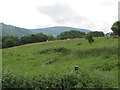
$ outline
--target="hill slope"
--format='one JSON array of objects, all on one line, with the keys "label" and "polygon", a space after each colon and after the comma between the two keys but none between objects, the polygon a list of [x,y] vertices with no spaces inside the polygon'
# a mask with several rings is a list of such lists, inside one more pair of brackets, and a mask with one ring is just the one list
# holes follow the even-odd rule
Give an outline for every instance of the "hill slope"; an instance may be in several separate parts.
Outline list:
[{"label": "hill slope", "polygon": [[19,37],[23,36],[37,33],[41,32],[45,34],[50,34],[55,36],[61,33],[62,32],[72,30],[78,30],[82,32],[90,32],[90,30],[84,29],[75,28],[71,27],[64,27],[60,26],[52,27],[45,28],[33,29],[27,29],[14,26],[10,25],[7,25],[3,23],[0,23],[0,28],[1,26],[0,31],[2,31],[2,36],[7,36],[7,35],[11,36],[15,36]]},{"label": "hill slope", "polygon": [[2,28],[0,28],[0,31],[2,31],[2,36],[8,36],[6,35],[11,36],[15,36],[19,37],[32,34],[35,33],[27,29],[17,27],[9,25],[8,25],[1,23],[0,22],[1,25],[0,26],[2,26]]},{"label": "hill slope", "polygon": [[[10,77],[5,79],[5,80],[3,84],[4,87],[4,83],[7,87],[7,85],[15,87],[14,85],[23,85],[23,87],[44,87],[42,88],[52,87],[51,84],[55,87],[64,87],[61,83],[65,84],[65,87],[74,87],[72,88],[79,87],[77,88],[84,87],[113,87],[111,88],[118,87],[118,80],[118,39],[109,37],[110,38],[104,37],[100,37],[98,38],[94,38],[95,40],[96,41],[91,44],[90,44],[84,39],[80,39],[62,40],[45,42],[29,44],[24,45],[6,49],[3,49],[3,62],[2,60],[3,66],[3,71],[4,73],[8,73],[8,75],[11,75]],[[77,75],[73,72],[72,71],[75,65],[79,66],[79,72]],[[15,74],[14,77],[9,73],[11,72]],[[20,83],[22,79],[23,79],[24,83],[23,82],[20,84]],[[19,76],[23,76],[20,80]],[[13,81],[12,83],[13,79],[17,82],[14,82]],[[79,73],[83,73],[84,74],[79,74]],[[31,78],[34,77],[34,79]],[[4,74],[3,75],[5,78]],[[65,77],[63,76],[66,75]]]},{"label": "hill slope", "polygon": [[84,29],[82,29],[70,27],[57,26],[55,27],[51,27],[45,28],[35,29],[31,29],[31,31],[38,32],[42,32],[46,34],[50,34],[55,36],[61,33],[62,32],[72,30],[77,30],[83,32],[90,32],[90,30]]}]

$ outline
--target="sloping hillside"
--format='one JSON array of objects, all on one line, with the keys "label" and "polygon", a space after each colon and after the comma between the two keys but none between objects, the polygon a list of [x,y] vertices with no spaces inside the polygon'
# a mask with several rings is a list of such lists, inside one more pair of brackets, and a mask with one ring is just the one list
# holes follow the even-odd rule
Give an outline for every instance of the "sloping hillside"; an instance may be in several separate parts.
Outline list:
[{"label": "sloping hillside", "polygon": [[0,31],[2,32],[2,36],[7,36],[7,35],[11,36],[15,36],[19,37],[23,36],[37,33],[41,32],[45,34],[50,34],[56,36],[62,32],[72,30],[78,30],[82,32],[90,32],[90,30],[84,29],[75,28],[71,27],[64,27],[60,26],[52,27],[45,28],[33,29],[27,29],[14,26],[10,25],[7,25],[3,23],[0,23],[0,28],[1,26]]},{"label": "sloping hillside", "polygon": [[[66,88],[70,87],[74,88],[95,87],[99,88],[104,87],[102,88],[109,87],[116,88],[118,84],[118,40],[117,38],[107,37],[100,37],[98,38],[94,38],[95,40],[96,41],[91,44],[90,44],[84,39],[80,39],[62,40],[45,42],[37,43],[33,43],[15,47],[10,48],[6,49],[3,49],[3,62],[2,60],[3,66],[3,71],[4,81],[3,86],[10,87],[37,87],[44,88],[57,87]],[[76,66],[80,67],[77,73],[74,72],[74,67]]]},{"label": "sloping hillside", "polygon": [[1,23],[0,22],[1,25],[0,26],[3,28],[0,28],[0,31],[2,31],[2,36],[8,36],[6,35],[11,36],[15,36],[19,37],[32,34],[35,33],[27,29],[17,27],[9,25],[8,25]]},{"label": "sloping hillside", "polygon": [[55,36],[61,33],[62,32],[72,30],[77,30],[83,32],[90,32],[90,30],[84,29],[75,28],[71,27],[59,26],[57,26],[55,27],[42,28],[36,29],[31,29],[31,31],[38,32],[42,32],[46,34],[50,34]]}]

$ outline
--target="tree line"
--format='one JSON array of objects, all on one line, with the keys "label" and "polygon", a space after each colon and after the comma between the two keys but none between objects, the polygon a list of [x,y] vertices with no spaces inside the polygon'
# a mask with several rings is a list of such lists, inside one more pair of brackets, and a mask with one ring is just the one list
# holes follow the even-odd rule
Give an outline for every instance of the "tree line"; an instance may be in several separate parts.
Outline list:
[{"label": "tree line", "polygon": [[[86,33],[85,35],[85,32],[81,32],[76,30],[71,30],[69,31],[65,31],[61,33],[55,37],[52,35],[48,35],[41,33],[34,34],[21,37],[6,36],[3,36],[2,39],[2,48],[6,48],[16,46],[27,44],[32,43],[42,42],[54,40],[58,40],[69,39],[67,38],[71,39],[76,38],[81,38],[85,37]],[[95,31],[93,32],[89,32],[95,37],[100,37],[104,36],[104,33],[102,32]]]},{"label": "tree line", "polygon": [[2,48],[6,48],[16,46],[27,44],[32,43],[43,42],[47,40],[55,40],[55,38],[51,35],[46,35],[42,33],[36,33],[38,34],[34,34],[21,37],[5,36],[3,36],[2,39]]}]

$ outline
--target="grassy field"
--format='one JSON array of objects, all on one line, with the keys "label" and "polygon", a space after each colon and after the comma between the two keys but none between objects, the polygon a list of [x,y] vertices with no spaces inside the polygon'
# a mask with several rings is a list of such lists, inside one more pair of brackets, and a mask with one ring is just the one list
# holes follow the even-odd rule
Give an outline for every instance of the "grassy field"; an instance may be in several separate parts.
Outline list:
[{"label": "grassy field", "polygon": [[[104,88],[108,87],[110,88],[114,88],[118,87],[118,40],[117,38],[107,37],[97,37],[99,38],[94,38],[95,40],[96,41],[91,44],[89,44],[86,39],[80,38],[82,39],[61,40],[45,42],[35,43],[23,45],[5,49],[3,49],[3,57],[2,61],[3,65],[3,88],[25,88],[29,87],[34,88],[92,88],[90,87],[97,88]],[[73,71],[75,66],[79,66],[79,70],[77,72]]]}]

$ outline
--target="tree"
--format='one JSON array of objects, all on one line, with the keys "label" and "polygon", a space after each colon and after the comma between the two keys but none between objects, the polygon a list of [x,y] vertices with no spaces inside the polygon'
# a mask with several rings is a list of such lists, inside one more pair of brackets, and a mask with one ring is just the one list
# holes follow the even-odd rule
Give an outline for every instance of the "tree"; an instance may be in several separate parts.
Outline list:
[{"label": "tree", "polygon": [[19,45],[19,38],[18,37],[8,36],[4,36],[2,39],[2,48],[6,48]]},{"label": "tree", "polygon": [[118,35],[120,31],[120,21],[116,21],[112,26],[111,28],[114,34],[114,35]]},{"label": "tree", "polygon": [[33,43],[46,41],[48,39],[47,35],[46,35],[42,33],[36,33],[38,34],[34,34],[26,36],[21,37],[20,42],[22,44],[24,44]]},{"label": "tree", "polygon": [[48,39],[47,35],[46,35],[42,33],[38,33],[36,34],[37,40],[37,42],[42,42],[47,40]]},{"label": "tree", "polygon": [[91,33],[87,33],[89,34],[86,34],[85,38],[87,39],[90,44],[94,41],[93,37]]},{"label": "tree", "polygon": [[48,40],[50,41],[51,40],[55,40],[56,38],[52,35],[47,35]]},{"label": "tree", "polygon": [[58,35],[57,34],[57,38],[62,40],[64,39],[71,38],[69,39],[77,38],[81,38],[85,36],[85,34],[86,33],[75,30],[71,30],[69,31],[65,31],[63,32]]},{"label": "tree", "polygon": [[[14,46],[26,44],[31,43],[42,42],[48,40],[48,39],[47,35],[46,35],[42,33],[39,33],[35,34],[24,36],[20,38],[11,36],[3,36],[2,39],[2,48],[6,48]],[[52,38],[51,36],[50,40]],[[1,36],[0,39],[1,41]],[[0,45],[1,47],[1,42]]]},{"label": "tree", "polygon": [[20,45],[27,44],[31,42],[30,36],[24,36],[20,38]]},{"label": "tree", "polygon": [[92,31],[94,32],[90,32],[93,36],[94,37],[101,37],[105,36],[103,32],[99,31]]}]

